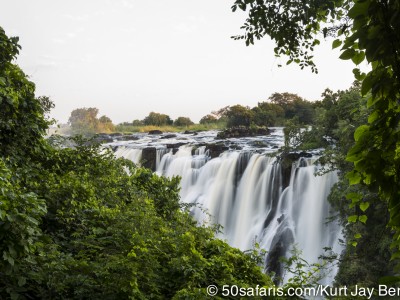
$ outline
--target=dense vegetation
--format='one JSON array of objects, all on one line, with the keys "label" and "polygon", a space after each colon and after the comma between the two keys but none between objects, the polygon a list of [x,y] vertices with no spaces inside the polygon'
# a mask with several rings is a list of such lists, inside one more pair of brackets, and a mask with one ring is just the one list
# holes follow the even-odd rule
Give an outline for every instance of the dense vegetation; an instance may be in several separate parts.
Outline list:
[{"label": "dense vegetation", "polygon": [[[197,227],[187,213],[180,210],[178,199],[178,179],[160,178],[123,160],[116,160],[109,153],[78,139],[72,139],[73,146],[67,149],[57,145],[58,140],[44,141],[43,135],[49,123],[45,115],[53,106],[47,97],[35,98],[34,85],[12,61],[19,51],[16,38],[8,38],[1,28],[0,33],[0,242],[0,297],[5,298],[143,298],[201,298],[208,284],[271,285],[269,278],[261,273],[253,257],[245,255],[214,238],[212,229]],[[301,68],[309,66],[317,73],[312,52],[319,43],[318,34],[336,36],[333,47],[342,46],[342,59],[350,59],[357,65],[366,59],[373,69],[365,75],[356,67],[353,72],[360,83],[348,90],[335,93],[327,90],[322,101],[314,104],[290,94],[273,94],[268,102],[263,102],[252,108],[237,105],[222,109],[220,113],[204,116],[201,124],[215,124],[222,119],[229,126],[265,126],[282,125],[289,120],[286,132],[290,138],[285,146],[300,149],[325,147],[326,151],[320,161],[330,169],[338,169],[340,179],[330,195],[330,201],[339,212],[349,244],[340,262],[341,268],[336,279],[337,284],[374,286],[382,276],[397,274],[391,258],[399,258],[400,207],[399,202],[399,132],[400,112],[398,103],[400,87],[400,25],[398,0],[312,1],[236,0],[233,9],[249,10],[249,16],[244,28],[245,34],[235,37],[249,44],[269,34],[277,43],[275,55],[289,55],[288,63],[298,63]],[[131,125],[174,125],[170,118],[152,120],[148,118],[134,121]],[[297,124],[315,124],[311,131],[299,131]],[[99,123],[111,123],[107,117],[97,119],[97,112],[92,119]],[[90,124],[88,130],[98,130]]]},{"label": "dense vegetation", "polygon": [[[269,36],[276,42],[275,52],[277,56],[285,55],[289,57],[287,64],[296,63],[302,68],[310,66],[313,72],[318,71],[313,61],[313,48],[320,44],[320,36],[332,36],[336,38],[332,44],[333,48],[342,46],[340,59],[352,60],[356,66],[365,60],[371,65],[371,71],[366,74],[356,67],[353,71],[356,78],[361,81],[360,93],[368,98],[364,102],[365,117],[354,132],[355,142],[346,154],[346,160],[352,163],[350,170],[347,174],[348,183],[354,191],[347,194],[347,204],[356,209],[353,215],[348,216],[348,223],[356,223],[360,226],[368,221],[379,220],[381,227],[390,226],[395,232],[394,237],[390,239],[394,252],[391,258],[396,259],[400,257],[400,193],[399,169],[400,160],[399,151],[400,130],[399,132],[400,112],[399,104],[400,92],[400,9],[398,0],[375,0],[289,1],[285,2],[273,0],[236,0],[232,7],[233,11],[240,9],[249,13],[243,28],[244,34],[233,37],[238,40],[243,39],[247,45],[253,44],[254,40]],[[374,213],[376,209],[386,209],[387,216]],[[353,238],[359,239],[363,233],[357,230]],[[351,241],[354,246],[360,247],[358,241]],[[385,278],[391,281],[400,279],[400,277]]]},{"label": "dense vegetation", "polygon": [[[356,82],[349,90],[334,92],[328,89],[324,92],[322,101],[316,102],[318,115],[311,130],[300,131],[297,126],[291,127],[297,137],[296,142],[289,145],[291,150],[303,150],[319,148],[324,148],[323,154],[319,159],[319,163],[326,167],[320,172],[337,171],[339,176],[339,182],[332,188],[329,198],[331,205],[338,213],[338,217],[343,225],[345,238],[348,242],[346,250],[339,261],[339,271],[335,280],[337,285],[372,287],[376,286],[382,277],[394,274],[394,263],[390,260],[392,253],[390,243],[393,238],[393,234],[387,226],[388,219],[387,204],[373,201],[379,196],[362,185],[355,186],[349,184],[346,174],[352,170],[352,164],[346,160],[347,153],[355,145],[354,136],[356,128],[367,121],[369,110],[365,105],[368,98],[360,96],[360,83]],[[359,194],[363,193],[363,198],[370,202],[372,206],[367,205],[357,206],[353,203],[349,206],[349,200]],[[348,218],[356,218],[358,214],[365,214],[366,217],[358,222],[348,222]]]},{"label": "dense vegetation", "polygon": [[77,138],[69,139],[70,147],[62,147],[66,140],[54,138],[49,142],[43,138],[50,121],[44,116],[52,106],[48,98],[36,98],[34,85],[13,61],[19,51],[18,38],[8,38],[0,28],[0,262],[0,299],[200,299],[206,296],[205,288],[209,285],[236,284],[240,286],[272,286],[270,279],[260,271],[255,253],[245,254],[214,238],[214,228],[198,227],[186,211],[181,209],[179,202],[178,178],[168,179],[154,175],[149,170],[137,168],[130,161],[114,158],[112,153]]}]

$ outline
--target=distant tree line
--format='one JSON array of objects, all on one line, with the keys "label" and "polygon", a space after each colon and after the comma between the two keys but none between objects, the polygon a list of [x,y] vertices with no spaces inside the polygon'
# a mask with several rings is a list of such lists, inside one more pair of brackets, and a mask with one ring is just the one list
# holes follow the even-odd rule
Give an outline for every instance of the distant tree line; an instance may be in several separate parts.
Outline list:
[{"label": "distant tree line", "polygon": [[[289,93],[274,93],[269,97],[267,101],[260,102],[253,108],[246,106],[239,105],[227,106],[202,117],[199,123],[204,126],[217,125],[219,128],[243,126],[248,127],[253,126],[285,126],[288,120],[292,120],[295,124],[306,125],[313,124],[316,110],[318,107],[318,102],[311,102],[304,99],[295,94]],[[79,108],[72,111],[68,122],[73,130],[73,133],[86,134],[103,132],[107,133],[115,131],[116,129],[110,118],[104,115],[99,118],[97,117],[99,110],[96,108]],[[136,119],[131,122],[126,122],[119,124],[117,129],[130,126],[138,127],[147,126],[156,126],[160,127],[164,126],[187,127],[195,124],[189,117],[181,116],[174,120],[169,115],[155,112],[151,112],[142,120]]]},{"label": "distant tree line", "polygon": [[253,108],[246,106],[239,105],[227,106],[221,109],[203,117],[200,121],[201,124],[215,123],[222,120],[226,122],[227,127],[243,126],[248,127],[252,125],[261,126],[275,126],[284,125],[287,120],[294,120],[298,123],[304,125],[314,123],[315,112],[318,102],[311,102],[304,99],[295,94],[287,93],[274,93],[269,97],[267,101],[260,102]]},{"label": "distant tree line", "polygon": [[150,112],[148,116],[147,116],[142,120],[136,119],[131,123],[125,122],[124,125],[143,126],[171,126],[184,127],[189,126],[194,124],[194,123],[190,118],[186,117],[179,117],[175,120],[172,120],[170,116],[165,114],[154,112]]}]

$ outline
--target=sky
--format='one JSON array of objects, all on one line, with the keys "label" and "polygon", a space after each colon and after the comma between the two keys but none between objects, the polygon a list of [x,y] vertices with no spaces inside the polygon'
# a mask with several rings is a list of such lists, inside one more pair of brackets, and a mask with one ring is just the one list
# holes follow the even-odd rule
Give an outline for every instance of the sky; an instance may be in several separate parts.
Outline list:
[{"label": "sky", "polygon": [[294,64],[285,67],[286,58],[276,58],[273,53],[274,43],[267,38],[258,42],[253,46],[246,47],[243,41],[235,41],[230,37],[241,33],[240,27],[246,18],[243,12],[231,12],[232,0],[154,0],[150,1],[128,0],[1,0],[0,23],[8,36],[19,36],[22,49],[16,62],[36,85],[36,96],[49,96],[56,105],[50,116],[65,124],[72,110],[84,107],[97,107],[102,115],[107,115],[116,124],[144,118],[152,111],[167,114],[173,119],[182,116],[189,117],[196,122],[209,113],[225,106],[239,104],[252,107],[267,99],[273,92],[286,92],[295,93],[310,101],[319,100],[322,92],[327,88],[334,90],[347,89],[354,80],[352,72],[354,66],[351,62],[339,60],[339,50],[331,50],[332,39],[325,40],[315,52],[315,61],[320,72],[316,75],[309,70],[302,70]]}]

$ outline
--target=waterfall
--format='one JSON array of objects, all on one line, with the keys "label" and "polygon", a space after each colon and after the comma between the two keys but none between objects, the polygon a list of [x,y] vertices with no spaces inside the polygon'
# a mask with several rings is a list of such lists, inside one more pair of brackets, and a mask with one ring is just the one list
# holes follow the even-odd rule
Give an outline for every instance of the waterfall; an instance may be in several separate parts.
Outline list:
[{"label": "waterfall", "polygon": [[[290,179],[284,180],[282,166],[276,158],[250,151],[225,151],[218,157],[211,159],[205,146],[197,147],[183,145],[176,151],[164,148],[157,149],[156,160],[156,172],[167,177],[181,176],[181,189],[180,194],[182,202],[195,205],[191,208],[191,213],[200,224],[220,224],[222,228],[221,238],[226,239],[229,244],[242,250],[252,249],[255,242],[268,252],[266,259],[268,265],[267,270],[275,272],[279,276],[284,276],[282,268],[278,261],[279,256],[290,256],[290,250],[295,244],[302,252],[302,257],[310,263],[316,263],[319,256],[323,254],[323,247],[329,247],[338,253],[342,250],[338,242],[342,228],[335,222],[327,222],[332,215],[327,198],[331,188],[338,178],[334,171],[320,176],[314,176],[317,169],[312,158],[302,158],[293,164],[290,173]],[[121,147],[116,151],[116,156],[124,156],[138,163],[141,157],[140,150]],[[334,274],[324,280],[329,284],[333,279]],[[290,183],[286,188],[284,181]]]},{"label": "waterfall", "polygon": [[117,158],[122,157],[126,158],[132,161],[136,164],[140,164],[140,163],[142,156],[142,151],[141,149],[137,149],[124,146],[120,146],[115,152],[114,154]]}]

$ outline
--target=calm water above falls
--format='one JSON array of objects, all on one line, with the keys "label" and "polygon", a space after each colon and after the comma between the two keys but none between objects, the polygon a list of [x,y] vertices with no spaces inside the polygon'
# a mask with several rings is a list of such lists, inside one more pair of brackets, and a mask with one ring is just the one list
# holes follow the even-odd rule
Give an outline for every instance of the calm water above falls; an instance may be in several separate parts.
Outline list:
[{"label": "calm water above falls", "polygon": [[[191,212],[199,223],[217,223],[223,226],[223,232],[220,237],[225,239],[233,246],[245,250],[252,248],[256,242],[269,253],[266,258],[267,264],[279,275],[283,275],[281,266],[277,267],[276,261],[279,256],[290,256],[290,249],[295,243],[302,252],[302,256],[310,263],[317,262],[325,247],[331,247],[335,253],[340,253],[342,249],[338,241],[341,236],[341,227],[335,222],[327,222],[333,214],[326,199],[332,186],[338,180],[334,172],[319,176],[314,175],[317,167],[313,165],[314,158],[301,158],[292,164],[290,173],[286,175],[280,163],[276,158],[265,155],[272,152],[284,142],[281,128],[277,128],[273,135],[266,137],[246,138],[215,141],[216,132],[207,132],[194,136],[179,134],[172,138],[164,139],[162,135],[158,136],[141,135],[137,141],[117,142],[111,145],[117,146],[115,154],[129,159],[137,163],[141,161],[143,153],[150,147],[154,148],[156,173],[168,176],[181,175],[181,202],[196,204]],[[210,150],[216,142],[223,143],[229,150],[224,151],[217,157],[210,159]],[[336,271],[335,269],[324,281],[330,284]]]}]

